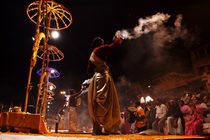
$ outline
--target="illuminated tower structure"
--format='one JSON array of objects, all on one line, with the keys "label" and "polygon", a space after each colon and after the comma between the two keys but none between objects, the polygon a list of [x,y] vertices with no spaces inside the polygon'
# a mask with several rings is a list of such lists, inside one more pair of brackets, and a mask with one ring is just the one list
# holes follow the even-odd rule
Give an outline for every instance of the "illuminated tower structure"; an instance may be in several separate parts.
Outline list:
[{"label": "illuminated tower structure", "polygon": [[[47,97],[46,94],[47,96],[48,81],[50,74],[48,70],[50,60],[51,61],[59,61],[64,58],[63,57],[63,53],[60,51],[55,47],[51,45],[48,45],[48,41],[51,39],[50,32],[50,31],[55,30],[62,30],[68,28],[72,23],[72,16],[68,9],[66,8],[62,5],[57,3],[52,0],[51,1],[45,0],[41,0],[33,2],[27,7],[27,15],[32,22],[36,24],[36,28],[35,32],[34,43],[32,51],[32,57],[31,57],[29,73],[27,85],[25,103],[24,112],[27,112],[27,108],[29,92],[30,91],[31,79],[32,71],[34,67],[36,64],[36,58],[38,57],[38,53],[39,51],[43,52],[39,56],[42,60],[42,67],[40,73],[40,80],[38,85],[37,102],[39,102],[40,96],[43,95],[43,99],[42,97],[43,102],[45,102]],[[58,58],[54,58],[50,59],[50,56],[58,56]],[[38,109],[38,105],[36,105],[36,113],[38,113]],[[40,114],[44,114],[46,113],[39,112]],[[41,106],[41,110],[43,110],[43,107]],[[40,44],[43,43],[42,47]],[[42,103],[45,104],[47,103]]]},{"label": "illuminated tower structure", "polygon": [[[36,107],[36,113],[38,113],[38,112],[44,117],[46,114],[46,108],[48,100],[51,100],[53,97],[49,94],[53,91],[50,90],[50,87],[52,87],[54,85],[55,88],[56,86],[52,83],[51,82],[51,86],[50,86],[49,82],[49,78],[57,78],[61,75],[60,74],[56,69],[52,68],[50,68],[46,67],[46,69],[42,64],[42,68],[37,71],[37,73],[40,77],[40,82],[38,86],[38,91]],[[48,61],[60,61],[64,58],[64,54],[54,46],[52,45],[47,44],[48,54]],[[37,57],[43,60],[44,60],[44,52],[45,54],[44,46],[40,46],[38,51],[37,53]],[[44,73],[41,72],[45,71],[44,72]],[[41,104],[40,102],[41,99]],[[46,82],[43,82],[44,81]],[[54,96],[54,93],[53,94]]]},{"label": "illuminated tower structure", "polygon": [[[46,86],[46,88],[41,86],[40,91],[41,89],[40,94],[37,98],[37,99],[36,109],[37,113],[39,108],[39,111],[42,116],[46,116],[46,112],[49,107],[48,107],[50,102],[55,99],[53,97],[55,94],[52,90],[56,88],[56,86],[48,80],[51,78],[57,78],[61,75],[60,74],[56,69],[52,68],[48,68],[47,70],[44,70],[48,76],[46,76],[44,77],[49,79],[46,79],[47,83],[48,84],[42,86]],[[42,76],[41,74],[41,70],[40,68],[37,72],[38,75],[41,76]]]}]

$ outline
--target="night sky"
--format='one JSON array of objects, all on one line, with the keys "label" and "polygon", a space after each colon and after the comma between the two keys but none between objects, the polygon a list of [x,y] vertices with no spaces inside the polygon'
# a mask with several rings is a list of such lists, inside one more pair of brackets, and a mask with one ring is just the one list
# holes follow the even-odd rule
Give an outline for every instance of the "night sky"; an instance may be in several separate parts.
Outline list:
[{"label": "night sky", "polygon": [[[85,79],[90,78],[86,73],[88,59],[93,49],[91,45],[93,38],[98,36],[103,37],[106,43],[111,43],[116,31],[123,29],[131,29],[138,24],[138,19],[153,15],[159,12],[171,15],[170,19],[164,26],[168,28],[173,28],[173,24],[178,14],[183,14],[182,27],[188,31],[187,37],[184,39],[177,38],[172,42],[166,42],[165,46],[162,51],[165,57],[157,58],[151,54],[155,50],[151,46],[151,37],[153,33],[146,34],[137,39],[129,40],[125,40],[121,48],[117,48],[116,52],[110,56],[108,63],[115,83],[123,76],[129,81],[143,83],[157,76],[171,71],[184,72],[191,72],[191,65],[189,55],[189,51],[193,48],[202,46],[209,43],[210,21],[210,0],[170,0],[166,1],[160,0],[128,0],[124,2],[115,0],[55,0],[59,3],[66,7],[71,12],[73,19],[72,25],[67,29],[59,31],[61,37],[50,42],[63,52],[65,57],[62,61],[50,63],[50,67],[56,68],[62,74],[59,78],[49,80],[57,86],[55,93],[58,94],[60,90],[64,90],[72,88],[78,91],[80,89],[80,85]],[[34,0],[25,0],[19,1],[5,1],[1,11],[1,29],[3,32],[1,42],[1,90],[0,101],[7,105],[24,105],[26,87],[33,43],[32,37],[35,33],[35,24],[30,21],[26,14],[26,8]],[[34,69],[32,77],[32,84],[33,88],[30,94],[29,104],[34,104],[39,76],[34,72],[40,68],[41,60],[38,60],[37,64]]]}]

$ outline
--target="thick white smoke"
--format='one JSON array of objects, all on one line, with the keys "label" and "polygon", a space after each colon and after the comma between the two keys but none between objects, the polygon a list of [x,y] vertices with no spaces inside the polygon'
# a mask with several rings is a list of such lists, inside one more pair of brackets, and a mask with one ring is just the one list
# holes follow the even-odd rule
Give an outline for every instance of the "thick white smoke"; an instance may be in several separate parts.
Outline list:
[{"label": "thick white smoke", "polygon": [[[168,72],[182,72],[188,70],[188,56],[183,53],[187,51],[186,47],[191,47],[195,40],[195,35],[186,28],[182,23],[183,16],[181,14],[177,15],[172,25],[167,24],[163,24],[169,21],[170,15],[168,14],[158,13],[154,15],[144,18],[140,18],[137,26],[132,29],[125,29],[117,31],[116,34],[120,34],[124,39],[135,39],[126,41],[128,46],[126,50],[126,54],[123,59],[123,70],[131,74],[126,77],[121,77],[119,81],[116,84],[119,94],[123,96],[119,98],[121,103],[129,102],[130,96],[134,96],[142,92],[141,85],[130,81],[137,81],[141,82],[153,80],[157,75],[161,75]],[[136,87],[140,87],[138,91]],[[176,52],[172,51],[175,48]],[[183,52],[178,54],[177,52]],[[172,20],[171,19],[170,24]]]},{"label": "thick white smoke", "polygon": [[155,60],[159,62],[168,58],[164,57],[167,54],[162,54],[163,49],[160,48],[172,46],[168,44],[173,44],[177,38],[179,38],[186,41],[183,43],[188,44],[186,43],[191,42],[194,40],[192,36],[190,36],[187,29],[182,27],[182,22],[183,16],[180,14],[178,14],[175,21],[174,22],[174,26],[167,26],[163,23],[165,23],[169,20],[170,16],[169,14],[159,13],[157,13],[157,14],[143,18],[138,19],[139,24],[135,27],[132,29],[124,29],[116,32],[116,35],[120,34],[123,39],[136,39],[140,37],[149,33],[151,33],[149,43],[152,48],[153,58],[154,56],[153,64]]},{"label": "thick white smoke", "polygon": [[[185,43],[187,43],[190,39],[191,41],[190,36],[187,29],[181,26],[182,21],[183,17],[181,14],[177,15],[175,22],[173,27],[169,27],[164,25],[160,25],[156,31],[152,33],[151,45],[153,48],[153,53],[155,61],[162,61],[164,59],[168,59],[164,57],[163,56],[162,49],[160,48],[168,47],[172,48],[172,46],[178,38],[184,40]],[[169,56],[165,53],[164,55],[165,55]],[[183,45],[184,47],[184,44]]]},{"label": "thick white smoke", "polygon": [[170,15],[168,14],[158,13],[156,14],[145,18],[141,18],[138,20],[139,24],[135,27],[134,26],[133,30],[129,31],[125,29],[120,31],[117,31],[116,34],[120,34],[123,39],[135,39],[139,37],[144,34],[148,34],[147,33],[156,31],[160,25],[161,25],[165,22],[167,22],[170,17]]},{"label": "thick white smoke", "polygon": [[185,36],[186,38],[187,31],[186,29],[182,29],[181,26],[182,18],[183,18],[181,14],[179,14],[176,19],[174,23],[174,29],[173,27],[159,26],[158,30],[154,33],[153,38],[153,43],[156,43],[152,45],[158,47],[160,47],[164,46],[164,43],[167,42],[171,42],[175,40],[175,39],[179,37],[184,39]]}]

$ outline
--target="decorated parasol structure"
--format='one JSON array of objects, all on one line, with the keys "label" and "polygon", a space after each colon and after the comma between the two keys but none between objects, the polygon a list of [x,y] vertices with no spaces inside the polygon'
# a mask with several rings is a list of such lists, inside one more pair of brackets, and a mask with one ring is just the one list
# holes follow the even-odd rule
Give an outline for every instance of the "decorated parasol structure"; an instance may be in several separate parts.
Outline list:
[{"label": "decorated parasol structure", "polygon": [[[46,68],[48,69],[44,68],[44,72],[45,71],[49,73],[48,78],[57,78],[61,75],[60,74],[56,69],[52,68]],[[39,71],[38,69],[36,73],[40,76],[42,76],[41,70],[43,69],[39,69]],[[51,85],[53,84],[53,86],[55,86],[52,82]]]},{"label": "decorated parasol structure", "polygon": [[[38,0],[28,5],[26,12],[28,17],[32,22],[36,24],[36,28],[35,32],[34,43],[32,51],[32,55],[31,57],[29,73],[27,85],[25,103],[24,112],[27,112],[28,97],[29,95],[31,80],[32,71],[36,64],[37,58],[37,57],[41,59],[42,59],[42,67],[40,71],[39,70],[40,80],[38,85],[37,102],[39,102],[41,93],[43,97],[42,99],[43,105],[40,106],[42,112],[39,112],[40,114],[44,114],[43,116],[44,118],[45,113],[43,113],[43,108],[44,103],[47,99],[48,88],[49,78],[60,76],[60,74],[56,76],[56,72],[54,73],[55,75],[51,74],[48,68],[49,66],[49,62],[52,61],[59,61],[63,59],[64,58],[64,54],[54,46],[47,43],[49,41],[50,37],[50,30],[62,30],[68,28],[72,23],[72,16],[68,9],[62,5],[57,3],[52,0],[48,1],[49,0]],[[38,105],[36,105],[36,113],[38,113],[38,109]],[[42,41],[44,45],[40,45]]]},{"label": "decorated parasol structure", "polygon": [[[68,28],[72,23],[72,16],[68,9],[64,7],[64,6],[53,1],[42,0],[44,4],[42,6],[41,11],[41,15],[37,14],[39,13],[39,7],[40,1],[36,1],[30,4],[27,8],[27,14],[29,18],[32,22],[36,24],[39,22],[39,26],[46,28],[50,30],[62,30]],[[46,26],[45,19],[46,19],[45,15],[50,15],[50,21],[48,21],[50,24],[50,26]],[[38,22],[37,19],[40,15],[40,19]]]},{"label": "decorated parasol structure", "polygon": [[[57,78],[61,75],[60,74],[56,69],[52,68],[44,68],[44,73],[46,74],[42,75],[41,71],[43,70],[41,69],[37,70],[36,74],[37,73],[41,78],[39,78],[48,82],[45,84],[39,85],[39,87],[41,87],[38,92],[36,107],[36,110],[37,112],[39,107],[39,111],[44,117],[46,114],[46,108],[47,102],[54,100],[53,96],[56,94],[51,90],[56,88],[56,87],[53,83],[49,82],[49,79],[52,78]],[[44,77],[42,77],[43,75]],[[42,79],[43,78],[45,79]]]},{"label": "decorated parasol structure", "polygon": [[[49,54],[49,61],[60,61],[64,58],[64,54],[58,49],[56,47],[52,45],[47,44],[47,48],[50,53]],[[45,52],[43,44],[41,47],[40,45],[38,52],[37,53],[37,57],[41,59],[44,59],[44,50]]]},{"label": "decorated parasol structure", "polygon": [[49,90],[53,91],[51,90],[56,89],[56,86],[51,82],[48,83]]}]

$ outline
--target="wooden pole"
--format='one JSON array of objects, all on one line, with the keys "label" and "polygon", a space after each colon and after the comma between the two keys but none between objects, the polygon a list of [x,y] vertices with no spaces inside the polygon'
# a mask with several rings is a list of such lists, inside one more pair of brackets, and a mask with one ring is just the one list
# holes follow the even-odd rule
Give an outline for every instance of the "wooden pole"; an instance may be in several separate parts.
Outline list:
[{"label": "wooden pole", "polygon": [[[49,59],[50,52],[49,51],[47,43],[48,41],[49,36],[50,38],[49,30],[50,26],[51,18],[52,13],[50,12],[47,16],[48,11],[47,6],[47,0],[45,1],[46,6],[45,19],[45,25],[44,32],[46,36],[44,42],[44,56],[42,66],[42,71],[43,69],[46,74],[45,76],[45,80],[43,90],[43,94],[42,92],[43,96],[42,101],[40,107],[40,114],[41,114],[43,118],[45,118],[46,112],[47,93],[48,84],[49,76],[50,72],[48,71]],[[39,88],[38,92],[42,91],[40,89]],[[40,83],[40,88],[41,88],[42,85]],[[38,96],[40,96],[40,93],[38,93]],[[40,81],[41,82],[44,82],[42,81],[41,80],[40,78]],[[36,109],[37,111],[38,107],[38,105]],[[42,74],[41,75],[42,77]]]},{"label": "wooden pole", "polygon": [[39,34],[40,30],[39,29],[41,18],[41,12],[42,0],[40,0],[39,5],[38,11],[38,15],[36,27],[35,42],[34,41],[33,52],[33,54],[31,58],[30,65],[28,80],[27,85],[26,94],[25,101],[24,112],[27,112],[27,108],[28,100],[29,92],[30,88],[31,76],[34,65],[35,67],[36,61],[36,56],[34,58],[34,53],[36,54],[36,52],[34,52],[36,50],[38,50],[34,48],[39,47],[38,45],[37,47],[37,43],[39,40]]},{"label": "wooden pole", "polygon": [[33,67],[34,66],[30,65],[29,73],[27,86],[26,93],[25,101],[24,112],[28,111],[27,110],[28,99],[30,87],[31,76],[33,68]]}]

